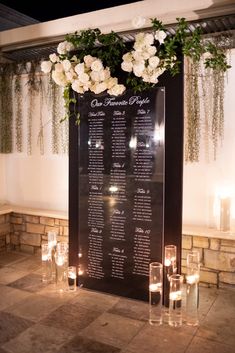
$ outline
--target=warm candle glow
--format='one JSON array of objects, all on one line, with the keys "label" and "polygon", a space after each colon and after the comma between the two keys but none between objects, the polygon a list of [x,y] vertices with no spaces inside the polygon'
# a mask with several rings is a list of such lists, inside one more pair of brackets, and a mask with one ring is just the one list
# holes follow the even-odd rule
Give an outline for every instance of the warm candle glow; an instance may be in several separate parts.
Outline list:
[{"label": "warm candle glow", "polygon": [[76,273],[72,271],[69,271],[68,273],[68,277],[72,279],[76,279]]},{"label": "warm candle glow", "polygon": [[63,255],[61,256],[62,255],[57,255],[56,258],[56,264],[59,266],[63,266],[65,262],[65,259]]},{"label": "warm candle glow", "polygon": [[188,284],[193,284],[198,283],[199,279],[199,274],[195,274],[193,275],[188,275],[186,276],[186,280]]},{"label": "warm candle glow", "polygon": [[158,292],[162,290],[162,284],[160,283],[153,283],[149,285],[149,291],[154,292]]},{"label": "warm candle glow", "polygon": [[50,257],[49,254],[42,254],[42,261],[48,261]]},{"label": "warm candle glow", "polygon": [[165,266],[167,266],[167,267],[171,265],[171,260],[169,259],[165,259]]},{"label": "warm candle glow", "polygon": [[170,292],[170,300],[175,300],[173,301],[177,300],[181,300],[181,295],[182,295],[181,291],[177,291],[173,292]]}]

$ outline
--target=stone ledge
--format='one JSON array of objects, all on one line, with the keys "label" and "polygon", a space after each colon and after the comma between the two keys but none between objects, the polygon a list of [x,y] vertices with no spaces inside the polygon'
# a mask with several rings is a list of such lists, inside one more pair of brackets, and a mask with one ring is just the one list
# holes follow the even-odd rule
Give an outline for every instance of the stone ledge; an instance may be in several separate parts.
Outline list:
[{"label": "stone ledge", "polygon": [[25,214],[23,215],[38,216],[45,217],[56,218],[64,220],[68,220],[68,213],[66,212],[49,210],[41,209],[37,209],[25,207],[14,205],[9,205],[5,204],[7,205],[2,205],[0,208],[0,215],[2,215],[14,212],[14,213]]},{"label": "stone ledge", "polygon": [[182,235],[188,235],[200,237],[214,238],[216,239],[235,240],[235,233],[231,232],[221,232],[214,228],[209,228],[205,226],[197,226],[187,225],[183,225]]}]

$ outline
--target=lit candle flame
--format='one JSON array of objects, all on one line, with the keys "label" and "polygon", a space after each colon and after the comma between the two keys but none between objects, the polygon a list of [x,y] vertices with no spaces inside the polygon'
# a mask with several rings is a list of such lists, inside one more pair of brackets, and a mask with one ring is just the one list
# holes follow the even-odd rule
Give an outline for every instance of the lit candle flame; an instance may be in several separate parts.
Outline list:
[{"label": "lit candle flame", "polygon": [[177,291],[173,292],[170,292],[170,300],[175,300],[173,301],[177,300],[181,300],[181,293],[182,295],[181,291]]}]

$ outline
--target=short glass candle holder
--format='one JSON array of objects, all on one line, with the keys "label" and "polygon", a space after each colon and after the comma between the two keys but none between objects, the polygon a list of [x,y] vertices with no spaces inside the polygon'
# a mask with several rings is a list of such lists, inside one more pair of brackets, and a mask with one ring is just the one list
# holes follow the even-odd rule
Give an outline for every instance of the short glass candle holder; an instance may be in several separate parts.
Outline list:
[{"label": "short glass candle holder", "polygon": [[68,269],[68,282],[69,290],[72,291],[76,291],[76,284],[77,274],[77,270],[76,266],[69,266]]},{"label": "short glass candle holder", "polygon": [[162,291],[163,271],[163,267],[161,263],[157,262],[152,262],[149,266],[149,323],[152,325],[161,325],[162,323]]},{"label": "short glass candle holder", "polygon": [[43,244],[42,243],[41,250],[42,270],[42,282],[46,283],[50,283],[52,279],[52,261],[51,250],[47,243]]},{"label": "short glass candle holder", "polygon": [[178,327],[182,325],[182,292],[183,276],[182,276],[178,274],[174,274],[170,276],[170,283],[169,304],[169,325],[174,327]]},{"label": "short glass candle holder", "polygon": [[187,254],[187,258],[186,289],[186,323],[189,325],[193,326],[197,326],[199,323],[198,311],[199,305],[199,290],[200,268],[200,253],[197,251],[192,251]]},{"label": "short glass candle holder", "polygon": [[[169,280],[170,276],[177,272],[176,260],[177,252],[177,247],[174,245],[166,245],[164,249],[164,296],[163,301],[165,308],[169,308],[169,300],[170,284]],[[169,311],[167,310],[164,312],[166,313]]]}]

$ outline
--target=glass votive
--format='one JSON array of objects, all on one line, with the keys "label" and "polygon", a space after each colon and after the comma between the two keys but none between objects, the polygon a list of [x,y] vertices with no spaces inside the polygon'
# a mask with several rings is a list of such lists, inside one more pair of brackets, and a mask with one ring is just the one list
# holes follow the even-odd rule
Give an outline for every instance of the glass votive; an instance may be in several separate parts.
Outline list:
[{"label": "glass votive", "polygon": [[152,325],[161,325],[162,323],[162,289],[163,271],[163,267],[161,263],[157,262],[152,262],[149,266],[149,323]]},{"label": "glass votive", "polygon": [[182,325],[182,292],[183,276],[182,276],[178,274],[174,274],[170,276],[170,283],[169,304],[169,325],[174,327],[178,327]]},{"label": "glass votive", "polygon": [[56,248],[57,242],[57,232],[55,231],[49,231],[47,232],[47,236],[49,247],[50,247],[54,249]]},{"label": "glass votive", "polygon": [[199,323],[198,311],[199,305],[199,289],[200,267],[200,253],[195,250],[188,253],[187,256],[186,282],[186,324],[193,326],[197,326]]},{"label": "glass votive", "polygon": [[56,280],[57,288],[61,291],[67,290],[68,286],[67,272],[68,268],[68,257],[67,244],[65,243],[58,243],[56,247],[55,257],[56,269]]},{"label": "glass votive", "polygon": [[76,282],[77,274],[77,270],[76,266],[69,266],[68,269],[68,282],[69,290],[72,291],[76,291]]},{"label": "glass votive", "polygon": [[174,245],[166,245],[164,248],[164,295],[163,302],[165,307],[169,309],[169,300],[170,284],[169,280],[170,276],[177,272],[176,261],[177,251],[177,247]]},{"label": "glass votive", "polygon": [[51,250],[47,243],[41,245],[41,251],[42,269],[42,282],[47,283],[48,283],[51,281],[52,271],[52,265]]}]

